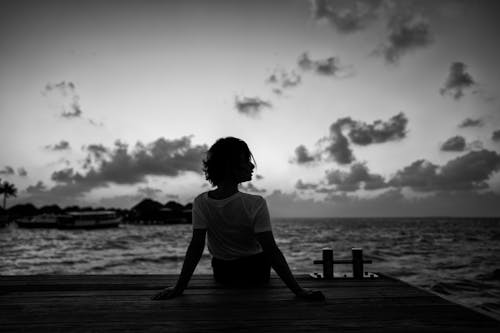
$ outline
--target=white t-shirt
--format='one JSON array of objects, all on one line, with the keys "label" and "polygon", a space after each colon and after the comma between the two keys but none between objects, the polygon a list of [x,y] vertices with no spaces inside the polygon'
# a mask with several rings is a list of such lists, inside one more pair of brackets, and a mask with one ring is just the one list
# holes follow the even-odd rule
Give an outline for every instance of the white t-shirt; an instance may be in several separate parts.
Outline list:
[{"label": "white t-shirt", "polygon": [[270,217],[265,199],[261,196],[238,192],[224,199],[213,199],[208,196],[208,192],[204,192],[196,197],[193,204],[192,217],[193,229],[207,229],[207,243],[209,251],[215,258],[225,260],[232,260],[256,254],[262,252],[262,249],[254,234],[260,232],[271,231]]}]

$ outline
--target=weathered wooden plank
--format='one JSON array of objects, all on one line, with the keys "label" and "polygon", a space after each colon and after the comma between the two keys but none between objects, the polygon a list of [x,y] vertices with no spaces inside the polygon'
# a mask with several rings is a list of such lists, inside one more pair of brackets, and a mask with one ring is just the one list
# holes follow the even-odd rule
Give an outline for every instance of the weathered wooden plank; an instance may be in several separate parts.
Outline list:
[{"label": "weathered wooden plank", "polygon": [[307,302],[296,299],[281,281],[274,277],[269,287],[251,289],[229,288],[216,284],[210,276],[195,276],[184,296],[172,300],[154,301],[149,299],[156,289],[176,280],[176,276],[118,276],[95,275],[91,276],[42,276],[0,277],[0,288],[4,293],[0,297],[0,330],[5,331],[124,331],[216,331],[227,330],[272,332],[313,331],[393,331],[466,332],[470,331],[489,332],[498,331],[500,323],[478,313],[445,300],[435,295],[387,277],[377,280],[337,280],[331,281],[313,280],[305,276],[298,277],[302,285],[322,290],[328,299],[324,302]]},{"label": "weathered wooden plank", "polygon": [[[161,289],[153,289],[149,290],[128,288],[124,289],[102,289],[98,288],[91,290],[83,290],[71,288],[67,290],[63,288],[59,290],[52,289],[46,290],[42,289],[33,290],[16,290],[4,293],[0,299],[0,304],[8,299],[17,299],[19,302],[23,299],[34,299],[41,296],[49,298],[82,297],[94,296],[103,297],[107,295],[121,295],[115,292],[122,292],[122,295],[134,295],[147,297],[153,295]],[[382,298],[399,297],[431,297],[428,292],[415,288],[409,288],[402,286],[367,286],[363,288],[332,288],[311,286],[317,290],[321,290],[324,294],[332,298],[369,298],[378,297]],[[261,296],[262,292],[258,289],[250,289],[198,288],[188,288],[183,295],[211,296],[216,295],[222,296],[229,295],[232,297],[239,296],[247,296],[253,299]],[[294,296],[288,288],[266,288],[264,294],[270,294],[270,292],[285,298],[293,298]]]},{"label": "weathered wooden plank", "polygon": [[[410,332],[434,332],[467,333],[471,332],[471,327],[462,327],[457,325],[441,326],[421,326],[416,323],[409,321],[403,323],[381,322],[374,323],[361,321],[357,322],[349,322],[341,321],[333,323],[326,323],[320,320],[313,320],[306,322],[294,320],[284,320],[271,323],[265,321],[251,320],[247,322],[234,321],[220,322],[215,322],[199,320],[195,323],[178,321],[162,322],[153,321],[147,324],[141,323],[127,323],[126,327],[112,323],[98,323],[62,324],[55,329],[51,324],[9,326],[4,328],[9,332],[115,332],[219,332],[223,331],[234,332],[348,332]],[[497,328],[482,328],[480,332],[491,333],[497,333]]]},{"label": "weathered wooden plank", "polygon": [[[85,277],[81,276],[65,275],[60,276],[38,275],[33,276],[21,276],[17,277],[7,276],[0,276],[0,293],[8,291],[49,290],[113,290],[144,289],[148,290],[159,289],[169,285],[174,285],[176,281],[176,276],[168,275],[160,275],[152,278],[146,275],[132,276],[108,275],[90,275]],[[333,288],[339,287],[343,288],[349,286],[362,288],[368,285],[363,281],[358,281],[350,279],[338,279],[333,281],[317,280],[312,279],[306,275],[296,277],[300,284],[307,288],[320,288],[324,287]],[[228,287],[216,284],[211,275],[203,275],[194,277],[188,286],[193,289],[198,288],[220,288],[227,289]],[[392,286],[396,284],[402,284],[400,281],[387,279],[375,279],[370,282],[370,285],[384,286]],[[271,279],[270,288],[278,288],[285,287],[279,278],[275,276]]]},{"label": "weathered wooden plank", "polygon": [[[336,299],[327,300],[325,305],[330,306],[341,306],[346,307],[369,306],[381,308],[385,303],[394,306],[408,307],[421,306],[450,305],[443,300],[434,298],[423,298],[419,297],[415,298],[397,298],[393,298],[382,300],[376,298]],[[126,306],[128,311],[138,312],[143,311],[150,311],[150,302],[144,299],[135,301],[138,297],[130,296],[127,298],[123,297],[119,298],[94,299],[94,302],[77,302],[79,307],[85,307],[90,306],[104,309],[111,306]],[[0,312],[7,316],[3,319],[9,318],[17,318],[21,315],[12,311],[14,307],[21,309],[25,312],[42,310],[42,312],[50,311],[54,310],[54,313],[61,313],[55,310],[59,307],[71,308],[73,306],[67,303],[61,302],[54,302],[50,300],[46,302],[41,302],[19,303],[14,300],[9,304],[4,304],[0,305]],[[249,308],[263,305],[267,302],[272,302],[277,305],[284,302],[291,302],[294,300],[285,300],[274,297],[253,301],[250,306],[247,299],[243,302],[234,302],[229,296],[217,297],[217,302],[225,306]],[[176,310],[188,310],[193,307],[212,306],[213,302],[209,299],[198,299],[189,303],[161,306],[162,310],[172,307]],[[74,300],[68,300],[68,302],[74,302]],[[294,305],[296,308],[300,305]]]},{"label": "weathered wooden plank", "polygon": [[[32,291],[28,292],[22,291],[10,292],[0,299],[0,304],[14,300],[18,302],[23,302],[23,300],[33,300],[42,301],[45,299],[53,299],[73,297],[89,298],[94,297],[107,298],[111,297],[118,298],[123,296],[132,295],[136,297],[143,297],[147,298],[155,294],[157,290],[103,290],[79,291],[81,290],[53,291]],[[332,299],[368,298],[415,297],[435,297],[426,292],[415,288],[409,288],[401,286],[396,286],[392,287],[388,286],[381,287],[375,286],[367,286],[363,288],[319,288],[327,296]],[[274,288],[256,289],[187,289],[184,294],[188,296],[205,297],[210,297],[215,296],[222,297],[226,296],[231,297],[247,297],[253,300],[263,297],[262,294],[269,295],[274,295],[285,299],[289,299],[294,297],[292,293],[286,288]]]},{"label": "weathered wooden plank", "polygon": [[[22,322],[37,323],[63,323],[95,321],[100,322],[116,321],[125,323],[138,321],[146,323],[161,318],[166,321],[175,320],[183,320],[194,321],[201,320],[224,321],[230,318],[236,320],[257,319],[272,322],[276,320],[295,319],[305,320],[322,319],[327,322],[340,319],[353,320],[362,320],[375,322],[380,320],[399,321],[414,319],[430,324],[437,323],[458,323],[471,326],[489,326],[482,321],[480,316],[469,316],[466,311],[455,311],[454,307],[449,305],[409,304],[397,304],[381,307],[375,304],[331,304],[320,306],[306,306],[295,304],[286,304],[286,302],[276,302],[280,309],[267,307],[263,304],[255,304],[251,306],[239,304],[227,304],[223,307],[219,306],[211,307],[195,304],[191,306],[177,307],[164,307],[160,306],[152,308],[144,305],[140,307],[130,307],[123,303],[116,303],[113,310],[106,306],[99,305],[93,306],[68,306],[65,310],[55,311],[61,307],[31,308],[23,307],[20,314],[15,316],[9,315],[1,320],[2,325]],[[228,305],[232,305],[229,310]]]},{"label": "weathered wooden plank", "polygon": [[[165,281],[176,281],[177,275],[172,275],[152,274],[150,275],[0,275],[0,285],[22,284],[45,283],[43,284],[63,283],[76,283],[88,285],[99,284],[117,284],[127,282],[131,282],[140,285],[141,282],[152,283],[161,283]],[[346,283],[354,285],[364,285],[366,280],[356,280],[348,278],[337,278],[333,282]],[[208,283],[213,282],[213,277],[209,274],[195,275],[192,280],[201,283],[205,282]],[[395,282],[399,284],[400,280],[394,280],[384,276],[384,279],[373,279],[373,283],[377,283],[386,284]],[[306,281],[321,282],[326,280],[317,280],[313,279],[308,275],[303,274],[295,276],[297,280]],[[275,274],[272,274],[272,280],[280,280]],[[332,281],[326,281],[328,284]]]},{"label": "weathered wooden plank", "polygon": [[390,304],[362,303],[353,304],[331,303],[322,304],[299,301],[273,301],[272,305],[264,303],[252,303],[248,304],[228,302],[204,304],[193,300],[185,299],[181,302],[176,302],[172,304],[161,304],[157,305],[144,303],[137,305],[131,301],[114,304],[97,302],[90,304],[83,304],[72,302],[41,306],[23,306],[16,309],[23,309],[14,314],[9,314],[1,319],[2,324],[20,320],[32,322],[52,322],[56,323],[69,322],[102,321],[114,321],[119,322],[140,321],[147,322],[159,316],[165,320],[210,320],[217,321],[226,320],[229,316],[232,320],[251,318],[271,321],[281,319],[321,319],[328,321],[334,318],[363,318],[367,320],[396,320],[417,318],[431,322],[457,322],[470,323],[480,327],[489,325],[480,314],[469,311],[461,307],[455,307],[452,303],[430,304],[419,305],[415,304]]},{"label": "weathered wooden plank", "polygon": [[[155,323],[176,328],[184,327],[190,330],[199,331],[216,327],[223,328],[252,326],[263,327],[286,327],[291,331],[295,331],[300,327],[304,326],[337,328],[349,326],[357,328],[390,327],[418,327],[425,331],[450,327],[457,327],[473,329],[492,328],[492,326],[477,320],[465,320],[449,314],[454,310],[450,307],[414,307],[402,309],[398,307],[390,307],[384,310],[374,311],[373,307],[356,311],[360,307],[344,309],[340,306],[327,309],[330,311],[308,311],[304,308],[286,307],[279,311],[267,308],[241,309],[226,309],[216,308],[209,311],[192,307],[189,311],[153,311],[145,313],[125,312],[127,313],[112,312],[105,317],[99,316],[99,311],[79,313],[62,312],[57,318],[48,318],[44,317],[24,321],[24,329],[50,325],[56,328],[67,326],[72,324],[85,326],[93,324],[101,328],[107,326],[117,328],[128,328],[133,324],[142,323],[142,330]],[[20,327],[15,323],[2,323],[2,328]]]}]

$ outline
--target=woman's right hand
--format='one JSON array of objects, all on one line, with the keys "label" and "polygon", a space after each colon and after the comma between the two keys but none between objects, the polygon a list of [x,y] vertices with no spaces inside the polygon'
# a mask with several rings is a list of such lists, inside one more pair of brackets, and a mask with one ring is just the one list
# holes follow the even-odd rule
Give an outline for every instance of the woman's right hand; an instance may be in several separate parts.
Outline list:
[{"label": "woman's right hand", "polygon": [[182,292],[184,292],[176,287],[167,287],[155,295],[151,297],[151,300],[162,300],[169,299],[182,295]]},{"label": "woman's right hand", "polygon": [[313,301],[322,301],[326,300],[324,295],[321,291],[308,289],[302,289],[302,290],[297,293],[296,292],[296,297],[300,298],[301,299]]}]

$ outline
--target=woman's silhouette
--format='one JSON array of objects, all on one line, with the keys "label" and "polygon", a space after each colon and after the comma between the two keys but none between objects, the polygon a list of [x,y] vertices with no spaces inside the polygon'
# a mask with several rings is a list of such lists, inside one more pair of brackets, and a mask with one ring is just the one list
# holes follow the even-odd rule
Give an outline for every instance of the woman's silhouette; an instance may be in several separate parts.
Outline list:
[{"label": "woman's silhouette", "polygon": [[209,150],[203,164],[206,179],[216,186],[215,190],[205,192],[196,197],[193,204],[193,235],[187,251],[181,273],[175,286],[166,288],[151,298],[155,300],[168,299],[181,295],[186,287],[203,253],[206,235],[208,235],[208,249],[212,256],[212,267],[215,280],[220,283],[236,286],[254,286],[269,283],[271,266],[297,297],[313,300],[323,300],[322,292],[303,289],[294,278],[282,253],[276,244],[272,231],[266,200],[261,196],[238,192],[238,184],[251,180],[255,161],[246,143],[234,137],[220,138]]}]

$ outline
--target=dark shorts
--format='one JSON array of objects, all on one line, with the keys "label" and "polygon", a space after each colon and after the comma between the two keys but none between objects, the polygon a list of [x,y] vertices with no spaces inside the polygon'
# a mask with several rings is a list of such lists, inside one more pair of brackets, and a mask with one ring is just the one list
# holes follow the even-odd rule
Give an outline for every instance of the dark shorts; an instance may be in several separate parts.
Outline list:
[{"label": "dark shorts", "polygon": [[212,258],[212,264],[213,274],[216,282],[228,285],[247,286],[251,286],[267,284],[270,278],[270,271],[271,265],[268,256],[263,253],[260,253],[255,255],[234,260],[223,260],[215,258]]}]

